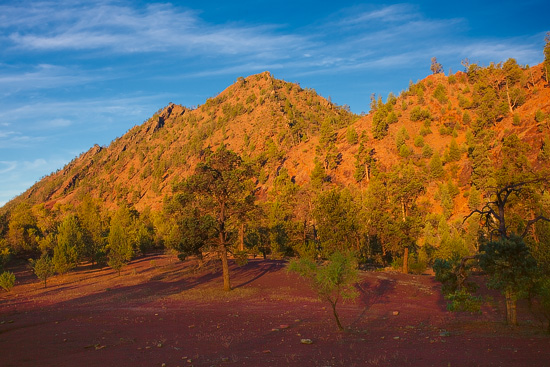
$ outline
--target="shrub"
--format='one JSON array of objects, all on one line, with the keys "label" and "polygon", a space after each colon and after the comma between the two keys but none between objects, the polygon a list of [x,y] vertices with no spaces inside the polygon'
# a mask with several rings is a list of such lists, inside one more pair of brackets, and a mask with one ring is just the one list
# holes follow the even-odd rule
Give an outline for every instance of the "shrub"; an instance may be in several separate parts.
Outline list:
[{"label": "shrub", "polygon": [[1,287],[8,292],[12,289],[15,284],[15,280],[16,280],[15,276],[12,272],[8,271],[4,271],[0,276],[0,287]]},{"label": "shrub", "polygon": [[409,271],[414,274],[419,275],[423,274],[424,272],[427,268],[427,266],[426,262],[418,260],[418,261],[411,262],[409,265]]},{"label": "shrub", "polygon": [[447,310],[455,312],[460,312],[481,313],[481,305],[483,302],[483,298],[478,296],[474,296],[465,290],[458,290],[445,296],[445,299],[449,301],[447,305]]},{"label": "shrub", "polygon": [[307,259],[294,260],[290,262],[288,270],[298,273],[301,276],[311,280],[312,287],[317,293],[320,299],[330,303],[337,325],[340,330],[344,329],[340,321],[336,308],[337,304],[340,300],[353,299],[357,297],[358,293],[355,287],[358,275],[357,270],[357,264],[354,256],[350,254],[346,254],[339,252],[335,252],[329,258],[327,263],[322,265],[318,264],[311,260]]}]

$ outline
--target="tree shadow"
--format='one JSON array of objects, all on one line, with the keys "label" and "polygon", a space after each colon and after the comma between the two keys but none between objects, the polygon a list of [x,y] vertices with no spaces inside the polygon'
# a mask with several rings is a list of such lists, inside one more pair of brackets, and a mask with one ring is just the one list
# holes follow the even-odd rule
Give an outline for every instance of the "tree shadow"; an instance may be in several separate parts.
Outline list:
[{"label": "tree shadow", "polygon": [[390,279],[380,279],[376,282],[372,283],[366,281],[356,284],[356,288],[359,293],[359,299],[365,306],[360,313],[352,323],[352,325],[355,325],[365,317],[365,315],[371,308],[375,304],[382,304],[389,303],[388,296],[395,288],[395,281]]},{"label": "tree shadow", "polygon": [[248,278],[248,279],[233,287],[233,288],[237,289],[252,283],[267,274],[279,271],[284,267],[284,262],[275,260],[252,260],[247,263],[249,264],[239,268],[233,273],[240,278]]}]

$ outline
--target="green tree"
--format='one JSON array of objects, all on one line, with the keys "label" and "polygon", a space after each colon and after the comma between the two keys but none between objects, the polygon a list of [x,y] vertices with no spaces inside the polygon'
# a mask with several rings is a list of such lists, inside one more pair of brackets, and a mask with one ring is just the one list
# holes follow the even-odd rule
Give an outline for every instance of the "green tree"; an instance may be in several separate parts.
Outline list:
[{"label": "green tree", "polygon": [[121,270],[131,259],[133,255],[133,246],[131,240],[130,241],[131,236],[129,233],[129,224],[128,209],[124,207],[119,208],[111,220],[110,224],[110,228],[107,240],[108,244],[108,260],[107,262],[110,267],[117,271],[119,276],[121,274]]},{"label": "green tree", "polygon": [[55,274],[55,267],[53,262],[51,258],[47,254],[43,254],[40,258],[35,260],[33,259],[29,260],[31,267],[34,273],[40,280],[44,282],[44,289],[47,285],[47,279]]},{"label": "green tree", "polygon": [[535,260],[531,255],[527,246],[521,237],[514,234],[507,238],[499,238],[498,240],[489,242],[481,247],[482,252],[479,256],[479,263],[481,267],[489,276],[488,287],[499,290],[504,294],[506,301],[506,320],[508,324],[517,325],[517,299],[527,296],[529,289],[533,286],[537,270],[537,264]]},{"label": "green tree", "polygon": [[358,135],[354,127],[353,126],[349,126],[346,133],[346,138],[348,142],[350,145],[354,145],[358,143]]},{"label": "green tree", "polygon": [[397,204],[393,207],[395,222],[394,230],[398,248],[403,252],[403,273],[408,273],[408,267],[409,253],[411,248],[415,243],[420,234],[420,222],[421,214],[416,204],[417,199],[424,190],[424,186],[421,175],[414,168],[412,164],[402,166],[398,167],[391,173],[389,181],[390,193],[394,203]]},{"label": "green tree", "polygon": [[7,236],[6,237],[8,243],[14,254],[27,253],[33,253],[38,247],[39,230],[37,229],[36,219],[33,214],[30,205],[26,202],[22,202],[13,209],[10,214]]},{"label": "green tree", "polygon": [[344,189],[335,189],[318,194],[313,214],[317,226],[319,239],[324,253],[329,254],[336,251],[346,251],[351,245],[357,252],[360,248],[360,237],[358,220],[358,207],[349,191]]},{"label": "green tree", "polygon": [[235,153],[229,150],[223,144],[214,152],[208,153],[205,161],[198,164],[193,174],[186,180],[187,193],[194,195],[195,205],[204,215],[208,214],[215,219],[215,236],[213,240],[216,244],[217,250],[222,263],[224,290],[229,291],[231,287],[227,254],[231,241],[230,234],[236,225],[236,218],[243,212],[250,210],[254,205],[253,185],[251,180],[253,173],[250,167]]},{"label": "green tree", "polygon": [[445,173],[443,166],[443,164],[439,154],[437,151],[435,151],[429,163],[430,173],[431,178],[436,179],[440,179],[444,177]]},{"label": "green tree", "polygon": [[96,261],[104,256],[105,250],[108,225],[106,223],[105,216],[100,205],[99,201],[94,199],[90,196],[86,195],[77,209],[79,219],[83,230],[84,236],[83,256],[87,258],[91,261],[93,267]]},{"label": "green tree", "polygon": [[454,137],[451,141],[449,148],[448,157],[451,162],[458,161],[460,160],[462,154],[458,145]]},{"label": "green tree", "polygon": [[79,257],[79,250],[84,247],[84,242],[82,230],[77,217],[70,214],[59,224],[57,238],[57,243],[54,249],[53,261],[56,271],[60,274],[64,274],[77,266]]},{"label": "green tree", "polygon": [[340,301],[344,301],[350,299],[354,299],[359,295],[354,286],[358,277],[356,260],[352,255],[337,251],[330,256],[327,263],[323,265],[318,264],[311,260],[304,258],[297,260],[292,260],[289,265],[289,270],[293,271],[310,280],[312,288],[316,291],[320,299],[328,302],[331,306],[335,320],[339,330],[344,330],[337,311],[337,306]]}]

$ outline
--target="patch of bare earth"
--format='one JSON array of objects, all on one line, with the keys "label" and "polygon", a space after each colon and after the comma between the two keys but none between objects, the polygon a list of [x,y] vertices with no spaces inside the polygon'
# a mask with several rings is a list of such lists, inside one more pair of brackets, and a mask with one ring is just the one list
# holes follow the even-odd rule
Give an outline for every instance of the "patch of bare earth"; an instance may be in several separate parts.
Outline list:
[{"label": "patch of bare earth", "polygon": [[[503,324],[503,307],[497,295],[493,304],[484,307],[482,316],[448,312],[434,277],[377,272],[363,272],[358,286],[361,296],[356,302],[339,305],[342,321],[351,328],[346,332],[338,332],[328,306],[318,300],[303,280],[285,270],[285,262],[254,260],[244,267],[231,266],[234,291],[223,293],[220,271],[210,265],[197,272],[192,261],[181,263],[163,254],[138,259],[124,269],[120,277],[110,269],[101,270],[84,267],[66,276],[52,278],[46,289],[24,268],[17,272],[18,284],[10,293],[2,293],[0,300],[0,366],[204,366],[543,366],[550,360],[550,339],[521,304],[521,326],[512,329]],[[310,339],[313,344],[302,344],[301,339]]]}]

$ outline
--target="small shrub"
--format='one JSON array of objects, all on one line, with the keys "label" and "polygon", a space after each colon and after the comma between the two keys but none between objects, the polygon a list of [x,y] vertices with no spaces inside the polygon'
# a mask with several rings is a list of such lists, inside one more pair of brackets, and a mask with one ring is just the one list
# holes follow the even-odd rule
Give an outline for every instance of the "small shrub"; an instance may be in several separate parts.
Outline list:
[{"label": "small shrub", "polygon": [[515,126],[519,126],[521,123],[521,119],[519,114],[517,113],[515,113],[513,117],[513,125]]},{"label": "small shrub", "polygon": [[1,287],[8,292],[12,289],[15,284],[15,280],[16,280],[15,276],[12,272],[8,271],[4,271],[0,276],[0,287]]},{"label": "small shrub", "polygon": [[535,118],[536,122],[543,122],[546,116],[545,115],[541,110],[537,110],[535,114]]},{"label": "small shrub", "polygon": [[354,299],[359,295],[355,288],[355,284],[358,278],[357,263],[355,257],[349,253],[334,252],[328,259],[326,264],[321,265],[311,260],[305,258],[291,261],[287,270],[298,273],[301,276],[310,280],[312,288],[316,291],[320,299],[329,302],[332,307],[333,314],[338,327],[341,331],[344,329],[339,319],[336,307],[337,303],[341,300]]},{"label": "small shrub", "polygon": [[414,274],[419,275],[423,274],[427,268],[427,266],[426,262],[422,261],[418,260],[420,261],[415,261],[409,264],[409,271]]},{"label": "small shrub", "polygon": [[447,305],[447,310],[455,312],[460,312],[481,313],[481,305],[483,302],[483,298],[478,296],[471,295],[468,291],[464,290],[458,290],[445,296],[445,299],[450,302]]}]

